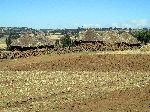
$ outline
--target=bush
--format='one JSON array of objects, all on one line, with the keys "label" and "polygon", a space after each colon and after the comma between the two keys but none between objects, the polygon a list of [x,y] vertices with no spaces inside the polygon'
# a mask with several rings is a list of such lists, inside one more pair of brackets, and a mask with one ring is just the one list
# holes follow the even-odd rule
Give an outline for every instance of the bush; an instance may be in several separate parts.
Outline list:
[{"label": "bush", "polygon": [[66,35],[60,39],[61,44],[65,47],[67,47],[71,46],[71,39],[69,35]]}]

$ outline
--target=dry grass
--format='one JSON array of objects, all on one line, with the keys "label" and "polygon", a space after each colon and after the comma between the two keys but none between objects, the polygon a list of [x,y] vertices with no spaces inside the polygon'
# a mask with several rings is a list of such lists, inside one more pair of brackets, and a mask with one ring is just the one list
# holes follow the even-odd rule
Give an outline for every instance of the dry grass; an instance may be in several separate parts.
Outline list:
[{"label": "dry grass", "polygon": [[58,40],[62,37],[64,36],[62,35],[52,35],[50,36],[46,36],[51,40]]},{"label": "dry grass", "polygon": [[0,49],[4,49],[8,46],[6,44],[0,44]]},{"label": "dry grass", "polygon": [[5,43],[6,38],[0,38],[0,49],[3,49],[7,47],[6,42]]},{"label": "dry grass", "polygon": [[90,51],[85,51],[73,53],[59,54],[53,53],[49,54],[50,56],[54,56],[63,55],[61,56],[68,55],[96,55],[105,54],[103,55],[108,54],[150,54],[150,51],[144,51],[140,49],[134,49],[136,50],[131,50],[117,51],[94,51],[96,52]]},{"label": "dry grass", "polygon": [[140,50],[146,52],[150,52],[150,43],[146,45],[141,48]]},{"label": "dry grass", "polygon": [[117,51],[105,51],[99,52],[96,54],[150,54],[150,51],[144,52],[146,51],[142,51],[139,49],[133,49],[135,50],[131,50]]},{"label": "dry grass", "polygon": [[4,37],[2,38],[0,38],[0,44],[6,44],[5,40],[7,39]]},{"label": "dry grass", "polygon": [[105,51],[91,52],[86,52],[78,53],[82,55],[83,54],[92,55],[99,54],[97,55],[101,54],[105,54],[103,55],[108,54],[150,54],[150,51],[142,51],[139,49],[134,49],[136,50],[132,50],[118,51]]},{"label": "dry grass", "polygon": [[42,71],[1,71],[0,74],[0,107],[1,111],[0,112],[25,112],[29,111],[34,112],[38,111],[41,112],[51,111],[53,112],[57,111],[61,112],[66,110],[59,107],[61,104],[75,102],[73,101],[78,101],[82,102],[85,99],[91,98],[93,96],[98,95],[102,95],[109,92],[117,90],[124,90],[127,88],[137,88],[135,87],[141,88],[149,84],[150,82],[150,73],[146,72],[131,72],[127,71],[113,72],[72,72],[58,71],[54,72]]}]

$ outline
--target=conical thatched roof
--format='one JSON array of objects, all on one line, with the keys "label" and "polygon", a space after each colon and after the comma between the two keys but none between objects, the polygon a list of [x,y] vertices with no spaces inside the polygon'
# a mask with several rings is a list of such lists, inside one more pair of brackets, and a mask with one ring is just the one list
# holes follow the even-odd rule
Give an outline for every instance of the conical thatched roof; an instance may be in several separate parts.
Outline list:
[{"label": "conical thatched roof", "polygon": [[95,30],[91,29],[86,30],[84,33],[83,32],[81,38],[78,40],[86,41],[90,41],[88,42],[93,41],[101,41],[112,44],[117,43],[121,43],[136,44],[140,44],[140,42],[130,34],[126,32],[119,33],[119,31],[115,31],[111,30],[112,31],[98,32],[98,34]]},{"label": "conical thatched roof", "polygon": [[120,42],[120,37],[118,33],[115,31],[107,31],[103,33],[103,38],[101,39],[105,42],[110,43],[120,43],[121,41]]},{"label": "conical thatched roof", "polygon": [[26,47],[34,47],[45,46],[49,46],[54,45],[52,41],[51,42],[48,38],[44,37],[31,37],[27,36],[29,37],[25,36],[27,37],[22,37],[15,40],[11,43],[11,46],[15,46]]},{"label": "conical thatched roof", "polygon": [[120,34],[120,40],[123,42],[131,44],[136,44],[140,43],[138,40],[128,33],[126,32],[122,32],[124,33]]},{"label": "conical thatched roof", "polygon": [[80,40],[85,41],[102,41],[102,39],[99,34],[94,31],[96,30],[91,29],[87,29],[83,35],[82,39]]},{"label": "conical thatched roof", "polygon": [[116,31],[107,31],[102,34],[102,39],[104,42],[111,43],[122,43],[125,42],[123,43],[134,44],[139,44],[140,42],[130,34],[126,32],[124,32],[120,34]]}]

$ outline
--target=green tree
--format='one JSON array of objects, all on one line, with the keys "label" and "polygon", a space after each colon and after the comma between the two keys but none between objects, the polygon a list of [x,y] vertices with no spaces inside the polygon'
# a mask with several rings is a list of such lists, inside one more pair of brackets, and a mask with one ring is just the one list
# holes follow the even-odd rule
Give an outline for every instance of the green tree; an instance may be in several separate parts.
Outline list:
[{"label": "green tree", "polygon": [[6,40],[7,50],[10,50],[11,48],[11,44],[12,42],[10,36],[6,38]]},{"label": "green tree", "polygon": [[55,43],[56,47],[57,46],[61,45],[59,44],[59,40],[57,39]]},{"label": "green tree", "polygon": [[61,44],[65,47],[67,47],[71,46],[71,39],[69,35],[67,35],[63,36],[60,40]]},{"label": "green tree", "polygon": [[140,31],[135,31],[133,34],[134,38],[135,37],[140,41],[145,44],[150,43],[150,30],[142,30]]}]

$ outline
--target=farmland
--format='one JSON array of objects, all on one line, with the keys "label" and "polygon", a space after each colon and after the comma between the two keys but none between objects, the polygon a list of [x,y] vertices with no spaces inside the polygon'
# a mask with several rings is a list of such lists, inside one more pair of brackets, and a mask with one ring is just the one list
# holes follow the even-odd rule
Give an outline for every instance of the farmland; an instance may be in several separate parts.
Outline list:
[{"label": "farmland", "polygon": [[150,104],[149,105],[150,99],[150,53],[140,52],[121,51],[119,52],[96,52],[94,53],[88,52],[76,54],[52,55],[48,55],[36,57],[32,57],[12,60],[10,59],[5,60],[1,60],[0,65],[0,108],[1,112],[93,112],[117,112],[137,111],[148,112]]}]

